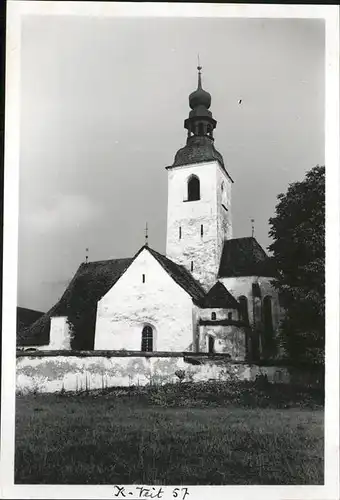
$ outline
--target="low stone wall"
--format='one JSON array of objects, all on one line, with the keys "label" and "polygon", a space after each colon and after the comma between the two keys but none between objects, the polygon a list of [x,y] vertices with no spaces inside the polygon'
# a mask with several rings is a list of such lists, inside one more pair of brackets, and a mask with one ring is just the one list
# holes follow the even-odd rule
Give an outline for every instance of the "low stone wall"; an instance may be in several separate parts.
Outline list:
[{"label": "low stone wall", "polygon": [[137,385],[144,386],[150,384],[162,384],[178,382],[178,378],[176,374],[177,370],[185,370],[185,379],[195,382],[211,380],[226,380],[235,376],[241,380],[253,380],[260,375],[267,375],[269,382],[289,383],[291,377],[288,369],[284,367],[248,365],[243,363],[232,363],[225,358],[219,359],[191,357],[180,354],[144,356],[138,355],[103,355],[99,356],[95,353],[90,355],[50,355],[21,354],[17,358],[16,385],[17,392],[23,393],[32,392],[41,392],[50,393],[64,391],[76,391],[107,388],[108,387],[125,387]]}]

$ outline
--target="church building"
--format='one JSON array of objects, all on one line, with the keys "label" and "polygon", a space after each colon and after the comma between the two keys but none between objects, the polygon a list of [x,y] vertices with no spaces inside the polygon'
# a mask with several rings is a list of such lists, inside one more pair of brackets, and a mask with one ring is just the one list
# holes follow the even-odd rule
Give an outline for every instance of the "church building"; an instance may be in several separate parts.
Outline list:
[{"label": "church building", "polygon": [[217,123],[210,110],[212,96],[202,88],[201,66],[198,70],[198,88],[189,95],[190,113],[184,124],[187,134],[186,144],[175,155],[174,162],[166,168],[168,184],[166,256],[161,254],[146,244],[138,250],[134,257],[81,264],[59,302],[33,324],[18,333],[18,345],[45,350],[96,350],[158,352],[187,352],[223,354],[235,360],[252,360],[273,357],[277,354],[277,334],[282,315],[277,293],[272,283],[276,276],[271,260],[254,237],[232,238],[232,192],[233,180],[225,165],[222,155],[214,147],[214,133]]}]

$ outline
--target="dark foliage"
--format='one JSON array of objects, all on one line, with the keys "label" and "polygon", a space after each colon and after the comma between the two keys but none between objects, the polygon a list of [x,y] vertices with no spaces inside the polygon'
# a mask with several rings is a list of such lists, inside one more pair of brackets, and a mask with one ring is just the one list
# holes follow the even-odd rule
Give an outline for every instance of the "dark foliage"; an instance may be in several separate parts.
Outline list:
[{"label": "dark foliage", "polygon": [[26,327],[32,324],[38,319],[43,316],[44,313],[42,312],[26,308],[21,307],[17,307],[17,331],[20,331]]},{"label": "dark foliage", "polygon": [[81,398],[85,397],[114,399],[116,402],[128,400],[144,406],[181,407],[193,408],[216,407],[260,408],[283,409],[293,408],[308,409],[322,409],[324,405],[324,387],[322,381],[313,380],[313,383],[300,382],[292,383],[270,383],[265,375],[258,376],[254,381],[242,381],[234,379],[226,381],[209,381],[195,382],[185,381],[186,375],[182,369],[177,371],[178,382],[163,385],[153,384],[145,386],[111,387],[91,390],[87,388],[76,392],[66,392],[62,389],[58,396],[70,399],[77,397]]},{"label": "dark foliage", "polygon": [[276,209],[276,215],[269,220],[271,226],[270,235],[275,241],[268,247],[272,252],[278,271],[278,279],[275,285],[279,291],[282,304],[286,311],[286,317],[282,324],[282,341],[290,358],[296,361],[307,359],[318,362],[322,362],[324,358],[325,312],[325,166],[316,166],[308,172],[304,180],[290,185],[286,194],[279,194]]}]

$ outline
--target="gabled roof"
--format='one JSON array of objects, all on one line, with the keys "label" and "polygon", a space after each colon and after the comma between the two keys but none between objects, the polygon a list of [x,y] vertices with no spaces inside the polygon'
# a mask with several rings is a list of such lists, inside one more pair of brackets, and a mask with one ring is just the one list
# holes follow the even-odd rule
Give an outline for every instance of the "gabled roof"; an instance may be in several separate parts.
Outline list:
[{"label": "gabled roof", "polygon": [[182,266],[175,263],[163,255],[148,247],[146,247],[149,251],[162,266],[166,271],[176,282],[180,286],[191,296],[193,300],[197,303],[201,301],[205,295],[205,292],[201,286],[186,269]]},{"label": "gabled roof", "polygon": [[69,311],[79,306],[80,301],[86,304],[89,309],[97,303],[111,288],[115,284],[125,271],[143,250],[147,249],[173,279],[180,286],[190,295],[196,304],[204,297],[205,293],[200,285],[185,268],[175,263],[147,246],[143,246],[136,254],[133,258],[127,258],[85,263],[81,264],[69,285],[58,303],[34,323],[18,333],[18,345],[44,345],[49,343],[50,318],[56,316],[67,316]]},{"label": "gabled roof", "polygon": [[50,318],[56,316],[67,315],[67,312],[81,293],[88,304],[96,304],[99,299],[112,287],[132,261],[132,258],[124,258],[110,260],[85,263],[81,264],[73,278],[59,301],[45,314],[29,327],[18,332],[18,345],[44,345],[49,343]]},{"label": "gabled roof", "polygon": [[237,309],[239,308],[239,304],[236,299],[235,299],[221,282],[217,282],[209,291],[206,295],[202,301],[201,306],[203,308],[228,308]]},{"label": "gabled roof", "polygon": [[230,239],[225,241],[222,253],[218,277],[262,276],[267,277],[275,277],[275,270],[271,260],[255,238],[251,237],[243,237],[245,238]]}]

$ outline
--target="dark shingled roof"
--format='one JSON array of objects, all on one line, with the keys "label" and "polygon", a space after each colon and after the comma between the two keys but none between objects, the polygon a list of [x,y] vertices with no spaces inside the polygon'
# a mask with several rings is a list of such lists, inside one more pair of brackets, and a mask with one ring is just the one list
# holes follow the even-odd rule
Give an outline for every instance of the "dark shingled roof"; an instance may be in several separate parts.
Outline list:
[{"label": "dark shingled roof", "polygon": [[201,304],[201,308],[227,308],[238,309],[240,304],[237,301],[230,293],[221,282],[217,282],[209,291],[206,295]]},{"label": "dark shingled roof", "polygon": [[204,297],[205,293],[199,284],[184,267],[176,264],[164,256],[148,247],[143,246],[133,258],[129,258],[92,262],[85,264],[81,264],[72,280],[58,303],[34,323],[27,328],[22,330],[18,334],[18,345],[44,345],[49,343],[50,318],[56,316],[68,315],[68,311],[73,308],[76,302],[78,307],[80,300],[88,306],[94,305],[107,293],[142,250],[146,248],[162,266],[168,273],[193,299],[197,303]]},{"label": "dark shingled roof", "polygon": [[213,139],[206,136],[192,136],[188,137],[186,145],[177,152],[172,167],[196,163],[211,161],[218,161],[223,168],[225,168],[223,158],[221,154],[215,149]]},{"label": "dark shingled roof", "polygon": [[69,307],[71,306],[75,296],[79,293],[86,294],[90,303],[96,303],[113,285],[119,278],[132,261],[131,257],[111,260],[92,262],[85,264],[81,264],[58,303],[51,308],[48,312],[27,328],[18,332],[18,345],[44,345],[49,343],[49,339],[50,321],[51,317],[66,315]]},{"label": "dark shingled roof", "polygon": [[263,249],[253,237],[246,237],[242,238],[225,240],[222,253],[218,277],[262,276],[267,277],[275,277],[276,273],[272,261],[267,255]]},{"label": "dark shingled roof", "polygon": [[42,312],[26,308],[21,307],[17,307],[17,331],[19,331],[26,327],[27,327],[32,324],[38,319],[44,315],[44,312]]}]

